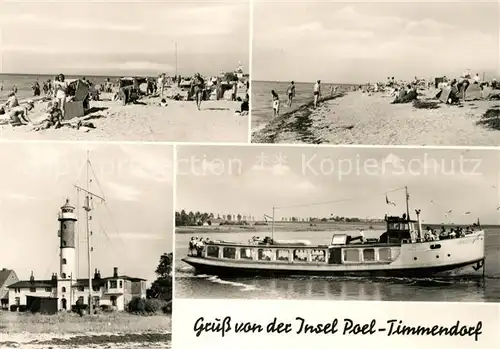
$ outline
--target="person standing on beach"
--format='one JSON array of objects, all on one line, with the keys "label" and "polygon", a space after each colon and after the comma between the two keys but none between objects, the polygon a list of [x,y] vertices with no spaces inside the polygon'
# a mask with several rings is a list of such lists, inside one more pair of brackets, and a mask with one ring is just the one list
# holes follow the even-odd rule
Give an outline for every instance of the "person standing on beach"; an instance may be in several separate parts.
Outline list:
[{"label": "person standing on beach", "polygon": [[204,86],[204,81],[199,73],[196,73],[194,78],[193,81],[193,90],[198,111],[199,110],[201,110],[201,103],[203,98]]},{"label": "person standing on beach", "polygon": [[68,87],[68,83],[65,81],[65,77],[63,74],[59,74],[54,82],[55,99],[57,101],[63,117],[64,119],[65,110],[65,106]]},{"label": "person standing on beach", "polygon": [[321,96],[321,85],[320,87],[321,82],[322,81],[318,80],[317,81],[314,85],[313,89],[314,105],[315,109],[318,105],[318,103]]},{"label": "person standing on beach", "polygon": [[291,108],[293,99],[295,96],[295,88],[294,81],[291,81],[291,82],[287,89],[288,103],[288,107]]},{"label": "person standing on beach", "polygon": [[272,97],[273,116],[274,117],[278,117],[279,115],[280,102],[278,94],[273,90],[271,91]]},{"label": "person standing on beach", "polygon": [[163,98],[164,90],[165,78],[165,74],[163,73],[162,75],[161,73],[158,79],[158,87],[160,91],[160,97]]},{"label": "person standing on beach", "polygon": [[13,90],[12,90],[14,94],[17,94],[18,90],[17,85],[14,85],[13,88]]}]

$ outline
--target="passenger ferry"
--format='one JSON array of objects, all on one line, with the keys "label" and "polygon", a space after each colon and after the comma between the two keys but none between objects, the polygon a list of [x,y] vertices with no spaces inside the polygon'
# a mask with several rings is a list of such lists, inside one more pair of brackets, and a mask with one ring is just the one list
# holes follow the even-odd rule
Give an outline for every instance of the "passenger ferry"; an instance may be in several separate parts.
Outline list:
[{"label": "passenger ferry", "polygon": [[246,243],[195,239],[191,238],[188,255],[181,260],[194,267],[196,273],[231,277],[258,276],[379,276],[423,278],[433,276],[468,275],[478,274],[481,268],[484,276],[484,264],[485,260],[484,245],[485,234],[478,222],[468,228],[457,228],[447,232],[443,229],[440,233],[428,230],[424,232],[421,225],[420,210],[416,210],[417,220],[411,220],[408,213],[401,216],[385,216],[387,230],[375,239],[369,239],[334,233],[330,243],[322,245],[311,245],[309,241],[298,240],[294,241],[281,241],[268,237],[261,239],[255,237]]}]

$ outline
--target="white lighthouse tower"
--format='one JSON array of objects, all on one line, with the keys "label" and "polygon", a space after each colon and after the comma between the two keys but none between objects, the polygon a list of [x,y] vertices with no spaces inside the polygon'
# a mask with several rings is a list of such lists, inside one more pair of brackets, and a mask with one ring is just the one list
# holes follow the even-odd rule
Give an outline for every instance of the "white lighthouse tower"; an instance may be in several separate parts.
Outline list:
[{"label": "white lighthouse tower", "polygon": [[74,212],[75,207],[69,204],[69,199],[66,199],[66,203],[61,208],[58,219],[60,223],[59,232],[58,234],[60,242],[60,274],[58,278],[58,292],[59,304],[58,308],[61,310],[70,310],[72,303],[72,286],[77,279],[76,270],[76,259],[75,236],[75,224],[77,218]]}]

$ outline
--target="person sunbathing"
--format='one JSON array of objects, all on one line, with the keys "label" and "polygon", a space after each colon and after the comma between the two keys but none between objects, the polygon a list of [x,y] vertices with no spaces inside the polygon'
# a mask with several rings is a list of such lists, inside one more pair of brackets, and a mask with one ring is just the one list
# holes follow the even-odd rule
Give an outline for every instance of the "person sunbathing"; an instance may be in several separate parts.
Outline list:
[{"label": "person sunbathing", "polygon": [[52,105],[51,109],[49,109],[47,118],[44,120],[34,128],[34,131],[38,131],[47,129],[53,126],[57,129],[61,127],[62,125],[63,115],[61,110],[57,101],[55,101]]}]

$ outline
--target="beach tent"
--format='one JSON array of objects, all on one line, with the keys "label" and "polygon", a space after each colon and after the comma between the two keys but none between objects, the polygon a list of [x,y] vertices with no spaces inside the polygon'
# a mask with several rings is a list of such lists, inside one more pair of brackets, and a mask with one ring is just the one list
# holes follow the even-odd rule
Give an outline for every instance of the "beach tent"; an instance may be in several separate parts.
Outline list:
[{"label": "beach tent", "polygon": [[448,87],[444,87],[438,95],[439,95],[439,100],[444,103],[447,103],[449,97],[451,92],[451,87],[447,86]]},{"label": "beach tent", "polygon": [[65,107],[64,119],[69,120],[74,118],[83,116],[85,113],[84,100],[88,97],[89,89],[88,84],[83,81],[79,79],[73,80],[68,80],[68,84],[74,92],[73,98],[70,102],[66,102]]},{"label": "beach tent", "polygon": [[[465,100],[467,101],[471,101],[483,99],[483,92],[479,84],[477,84],[471,83],[465,92]],[[464,91],[462,86],[460,93],[460,96],[463,96]]]}]

